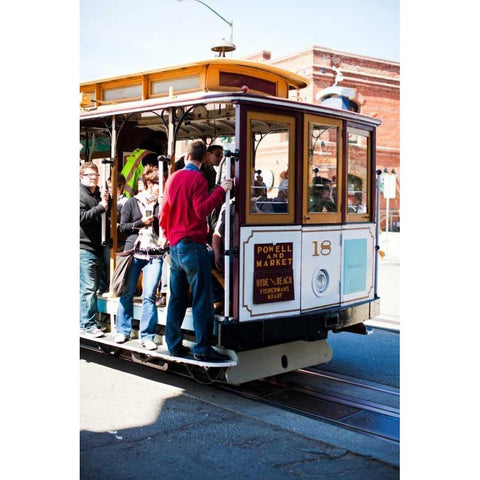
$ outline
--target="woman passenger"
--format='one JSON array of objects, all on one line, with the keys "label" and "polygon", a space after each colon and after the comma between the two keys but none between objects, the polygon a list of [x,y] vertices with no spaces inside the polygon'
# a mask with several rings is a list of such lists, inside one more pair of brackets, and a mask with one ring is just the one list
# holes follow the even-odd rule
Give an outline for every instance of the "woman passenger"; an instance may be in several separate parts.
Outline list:
[{"label": "woman passenger", "polygon": [[[115,343],[123,343],[129,339],[132,327],[133,311],[133,299],[140,274],[143,270],[143,287],[142,314],[140,322],[139,335],[142,346],[149,350],[154,350],[158,347],[154,341],[158,316],[156,305],[156,293],[162,271],[163,251],[157,255],[136,251],[128,274],[126,292],[120,297],[117,316]],[[124,251],[134,249],[140,229],[152,226],[155,233],[159,234],[158,218],[159,208],[158,198],[159,192],[159,172],[156,166],[146,165],[142,177],[144,189],[126,202],[122,209],[120,232],[127,234]]]}]

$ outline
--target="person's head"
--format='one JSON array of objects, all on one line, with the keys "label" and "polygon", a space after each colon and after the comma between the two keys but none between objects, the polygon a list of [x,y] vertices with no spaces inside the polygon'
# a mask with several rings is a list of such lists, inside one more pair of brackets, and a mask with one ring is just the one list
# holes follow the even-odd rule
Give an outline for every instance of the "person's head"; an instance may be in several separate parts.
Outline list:
[{"label": "person's head", "polygon": [[89,188],[93,192],[98,185],[99,177],[98,169],[97,165],[92,162],[86,162],[81,165],[80,170],[80,180],[83,185]]},{"label": "person's head", "polygon": [[[283,179],[279,185],[278,190],[278,198],[282,199],[286,199],[288,196],[288,173],[284,172],[287,174],[283,177]],[[282,177],[282,174],[280,174],[280,177]]]},{"label": "person's head", "polygon": [[149,150],[156,153],[155,158],[159,154],[165,154],[166,152],[168,142],[166,134],[162,131],[152,131],[149,135],[145,140],[141,142],[138,148]]},{"label": "person's head", "polygon": [[331,194],[332,182],[330,179],[323,177],[315,177],[313,180],[314,188],[313,186],[313,191],[315,195],[317,195],[322,198],[329,198]]},{"label": "person's head", "polygon": [[199,138],[198,140],[194,140],[189,143],[187,147],[186,161],[191,161],[201,163],[205,160],[207,148],[205,142]]},{"label": "person's head", "polygon": [[[124,189],[126,182],[126,180],[124,176],[119,172],[117,174],[117,186],[116,184],[117,191],[117,195],[121,195]],[[113,186],[112,184],[111,177],[109,177],[107,181],[107,185],[109,190],[111,191]]]},{"label": "person's head", "polygon": [[144,187],[144,191],[146,195],[149,200],[153,201],[158,199],[159,191],[159,172],[158,167],[149,165],[147,165],[144,169],[142,176],[142,180]]},{"label": "person's head", "polygon": [[220,162],[223,157],[223,147],[220,145],[210,145],[207,149],[207,158],[206,163],[207,161],[209,165],[217,166],[221,163]]},{"label": "person's head", "polygon": [[265,185],[263,182],[263,178],[261,177],[257,177],[252,187],[252,195],[255,196],[266,196],[267,192]]},{"label": "person's head", "polygon": [[278,190],[278,198],[281,199],[287,199],[288,197],[288,190],[286,188],[282,188]]},{"label": "person's head", "polygon": [[357,205],[361,202],[360,201],[358,194],[353,191],[348,191],[347,196],[348,201],[348,205]]},{"label": "person's head", "polygon": [[126,182],[126,181],[125,177],[119,172],[118,171],[117,178],[117,190],[119,191],[119,195],[123,190],[125,186]]}]

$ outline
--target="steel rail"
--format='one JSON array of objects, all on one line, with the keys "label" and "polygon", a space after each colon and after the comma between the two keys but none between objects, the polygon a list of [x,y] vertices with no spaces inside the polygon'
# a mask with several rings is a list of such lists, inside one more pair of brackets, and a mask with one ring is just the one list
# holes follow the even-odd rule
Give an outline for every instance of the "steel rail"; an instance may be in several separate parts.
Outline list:
[{"label": "steel rail", "polygon": [[[220,384],[215,387],[255,401],[286,410],[299,415],[327,422],[336,426],[398,444],[399,436],[395,431],[400,417],[399,409],[379,403],[363,399],[354,398],[343,393],[332,392],[324,388],[313,387],[302,383],[301,379],[294,381],[280,377],[261,379],[255,382],[259,385],[278,387],[270,392],[257,393],[248,390],[248,385],[235,386]],[[290,373],[298,373],[307,377],[312,376],[365,390],[392,395],[397,398],[399,393],[393,390],[363,383],[357,381],[301,369]],[[328,410],[325,403],[335,410],[335,406],[351,410],[337,418],[333,418],[327,414]],[[355,417],[372,415],[376,417],[372,420],[367,418],[363,425],[355,421]],[[302,396],[301,402],[294,397],[298,394]],[[316,401],[322,402],[321,406],[315,406]],[[386,425],[381,427],[382,419]],[[369,429],[369,420],[373,425]],[[312,402],[307,402],[309,397]],[[290,399],[288,393],[292,394]]]},{"label": "steel rail", "polygon": [[338,375],[331,373],[327,374],[316,371],[309,369],[300,369],[296,371],[311,375],[319,377],[332,380],[343,383],[348,384],[362,388],[390,394],[398,396],[400,395],[398,391],[391,389],[384,388],[385,386],[380,387],[371,384],[361,383],[347,379]]}]

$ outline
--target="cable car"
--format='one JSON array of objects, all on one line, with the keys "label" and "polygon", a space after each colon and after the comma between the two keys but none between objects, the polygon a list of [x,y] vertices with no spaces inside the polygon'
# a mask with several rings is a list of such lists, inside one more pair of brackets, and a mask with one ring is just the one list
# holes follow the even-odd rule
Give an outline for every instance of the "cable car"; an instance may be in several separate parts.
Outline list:
[{"label": "cable car", "polygon": [[[143,350],[135,337],[120,346],[113,342],[118,299],[112,295],[98,297],[98,319],[107,329],[105,337],[92,339],[82,334],[80,344],[130,356],[134,360],[162,369],[181,364],[193,370],[215,373],[216,381],[237,384],[330,361],[332,355],[327,336],[347,331],[366,334],[365,321],[378,315],[380,306],[377,291],[378,215],[378,191],[375,152],[376,129],[381,121],[358,113],[301,101],[300,90],[308,86],[309,81],[300,75],[265,64],[222,58],[217,58],[174,67],[82,83],[80,87],[80,109],[81,161],[93,161],[101,165],[102,183],[111,176],[113,192],[116,187],[116,176],[134,150],[150,139],[160,139],[160,146],[151,148],[158,161],[169,174],[173,173],[175,161],[184,153],[188,140],[201,138],[209,145],[222,145],[225,157],[217,168],[218,180],[223,176],[234,175],[234,201],[228,191],[225,203],[224,272],[214,272],[224,285],[224,310],[216,315],[212,335],[217,351],[228,354],[230,361],[213,364],[169,355],[163,338],[168,304],[158,307],[157,339],[160,347],[154,351]],[[110,223],[110,273],[114,269],[118,247],[116,200],[114,195]],[[190,307],[181,325],[188,343],[195,341]],[[135,303],[134,318],[140,319],[141,305]]]}]

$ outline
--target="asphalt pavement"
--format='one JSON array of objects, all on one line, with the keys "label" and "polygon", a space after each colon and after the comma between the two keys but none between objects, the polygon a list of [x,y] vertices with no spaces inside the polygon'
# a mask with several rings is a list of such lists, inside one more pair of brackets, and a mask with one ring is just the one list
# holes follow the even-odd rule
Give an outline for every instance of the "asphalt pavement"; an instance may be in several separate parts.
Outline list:
[{"label": "asphalt pavement", "polygon": [[85,480],[145,480],[149,479],[178,480],[254,479],[271,480],[314,478],[357,480],[386,480],[399,478],[399,446],[261,404],[178,377],[89,351],[81,351],[81,392],[80,479]]}]

